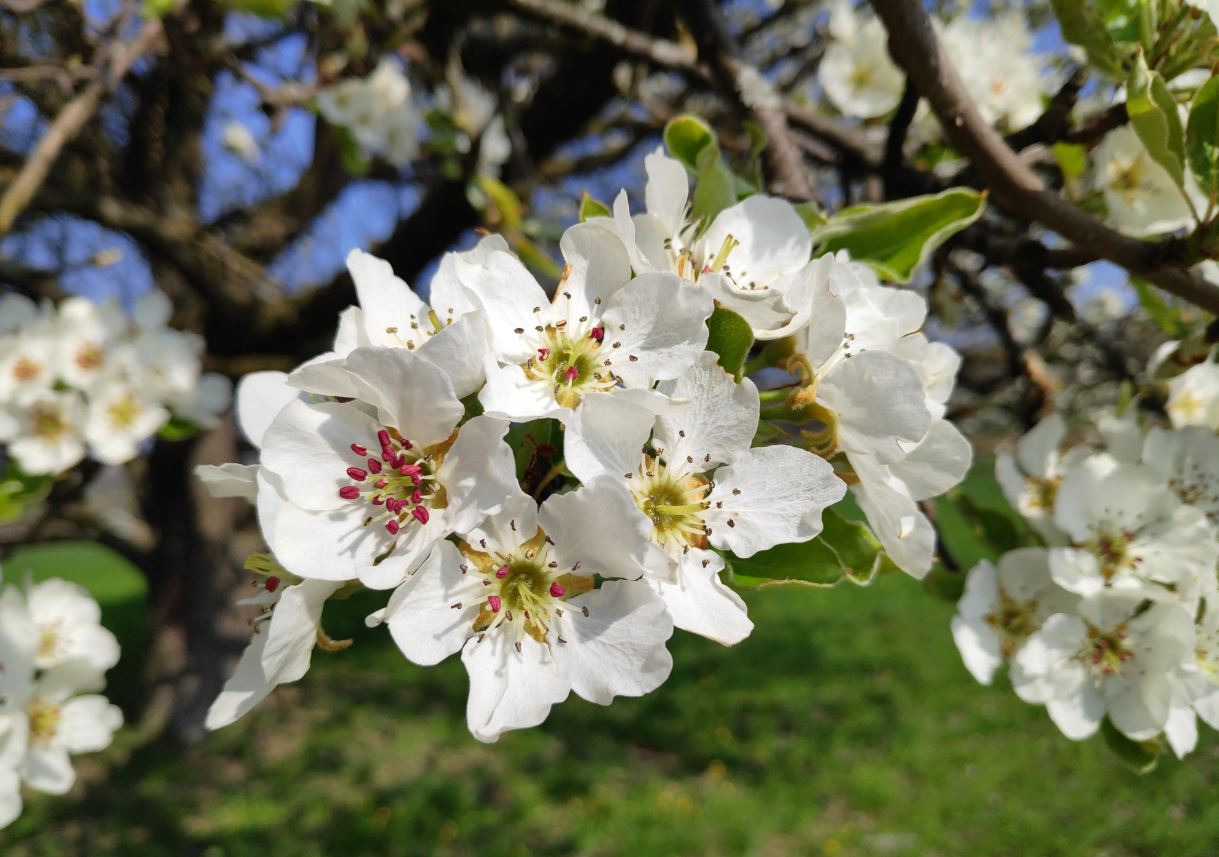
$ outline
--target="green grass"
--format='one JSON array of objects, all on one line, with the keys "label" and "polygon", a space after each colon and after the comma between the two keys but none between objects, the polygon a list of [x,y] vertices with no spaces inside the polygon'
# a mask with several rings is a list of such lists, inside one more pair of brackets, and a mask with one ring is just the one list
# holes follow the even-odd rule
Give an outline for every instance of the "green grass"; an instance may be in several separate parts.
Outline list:
[{"label": "green grass", "polygon": [[[1097,740],[1073,744],[1059,735],[1042,710],[1020,703],[1003,683],[992,689],[977,686],[962,668],[948,633],[950,606],[929,598],[913,580],[891,574],[867,588],[767,590],[747,596],[758,628],[749,640],[732,650],[683,634],[671,644],[676,664],[671,680],[651,696],[600,708],[574,699],[556,709],[546,724],[485,747],[469,737],[464,725],[465,675],[457,659],[427,671],[405,663],[384,633],[364,633],[354,648],[338,655],[316,654],[314,670],[300,684],[283,688],[246,720],[186,750],[162,744],[134,748],[126,737],[107,753],[81,759],[82,782],[67,798],[31,797],[25,816],[0,836],[0,852],[9,857],[74,854],[169,855],[670,855],[1202,855],[1215,853],[1219,811],[1213,800],[1219,744],[1210,735],[1184,764],[1167,759],[1147,778],[1134,776]],[[327,621],[333,635],[358,630],[369,600],[355,598]]]}]

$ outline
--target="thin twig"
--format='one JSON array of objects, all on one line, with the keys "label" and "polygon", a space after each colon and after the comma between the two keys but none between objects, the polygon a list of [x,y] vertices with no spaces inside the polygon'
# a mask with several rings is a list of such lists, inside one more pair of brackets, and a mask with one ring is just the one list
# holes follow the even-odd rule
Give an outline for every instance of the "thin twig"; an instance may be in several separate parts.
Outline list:
[{"label": "thin twig", "polygon": [[870,0],[887,28],[891,55],[914,82],[939,119],[951,144],[967,157],[985,183],[992,189],[995,201],[1014,214],[1041,223],[1077,245],[1094,249],[1107,259],[1141,275],[1160,288],[1212,312],[1219,313],[1219,288],[1190,273],[1185,266],[1185,242],[1177,241],[1150,242],[1132,238],[1111,229],[1058,194],[1047,189],[1040,177],[1015,153],[983,118],[965,90],[955,69],[943,49],[920,0]]}]

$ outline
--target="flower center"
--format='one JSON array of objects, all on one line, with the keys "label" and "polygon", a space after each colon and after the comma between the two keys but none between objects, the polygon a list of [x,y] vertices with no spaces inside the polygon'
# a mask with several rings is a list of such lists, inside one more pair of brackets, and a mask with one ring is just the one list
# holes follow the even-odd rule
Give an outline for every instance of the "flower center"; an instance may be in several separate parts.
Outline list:
[{"label": "flower center", "polygon": [[1126,642],[1128,634],[1120,627],[1111,631],[1105,631],[1091,626],[1088,632],[1088,640],[1079,656],[1085,663],[1090,664],[1096,675],[1110,675],[1121,674],[1126,663],[1133,658],[1134,652]]},{"label": "flower center", "polygon": [[34,405],[31,414],[31,424],[33,432],[36,436],[48,441],[54,441],[63,436],[68,431],[68,424],[60,410],[52,405]]},{"label": "flower center", "polygon": [[986,615],[985,620],[996,632],[1000,638],[1004,657],[1010,657],[1023,641],[1033,634],[1039,627],[1036,617],[1037,601],[1033,599],[1024,602],[1013,599],[1001,590],[999,604],[996,610]]},{"label": "flower center", "polygon": [[59,629],[61,624],[61,620],[53,620],[42,628],[39,639],[38,660],[44,662],[53,660],[60,651],[62,639]]},{"label": "flower center", "polygon": [[608,367],[603,350],[605,331],[603,326],[595,326],[583,335],[570,335],[566,328],[551,325],[544,328],[537,340],[536,356],[531,358],[524,366],[525,375],[534,381],[543,381],[552,386],[555,399],[562,407],[575,408],[584,396],[591,392],[604,392],[616,387],[617,379]]},{"label": "flower center", "polygon": [[107,408],[107,413],[112,424],[118,429],[130,429],[144,410],[141,403],[128,393],[122,398],[110,404]]},{"label": "flower center", "polygon": [[17,360],[12,369],[13,376],[17,382],[27,383],[35,380],[41,376],[43,366],[38,362],[28,357],[23,356]]},{"label": "flower center", "polygon": [[[521,644],[519,637],[522,633],[540,643],[546,643],[550,627],[555,617],[562,615],[563,603],[592,589],[596,583],[592,576],[575,574],[579,564],[567,571],[561,570],[550,554],[551,542],[540,528],[534,537],[510,553],[480,551],[465,542],[460,545],[462,552],[482,577],[484,595],[479,613],[472,626],[481,640],[485,634],[505,626],[518,635],[515,645],[519,652]],[[463,572],[469,573],[471,565],[462,565]],[[567,641],[558,636],[557,642],[563,644]],[[587,607],[582,609],[583,614],[588,615]]]},{"label": "flower center", "polygon": [[685,552],[691,547],[704,548],[707,544],[706,530],[702,513],[708,506],[706,499],[712,483],[700,473],[691,473],[679,468],[668,468],[660,459],[645,455],[636,473],[632,475],[630,490],[637,506],[653,523],[652,539],[670,553]]},{"label": "flower center", "polygon": [[721,272],[732,280],[732,275],[727,263],[730,253],[741,244],[730,233],[723,240],[713,256],[708,256],[706,251],[710,248],[703,248],[703,252],[697,254],[691,249],[677,244],[670,238],[665,240],[664,246],[671,260],[674,272],[687,281],[697,283],[703,274]]},{"label": "flower center", "polygon": [[77,350],[74,360],[77,366],[84,371],[94,371],[98,369],[103,365],[104,359],[104,353],[102,348],[98,345],[94,343],[85,343]]},{"label": "flower center", "polygon": [[394,537],[402,528],[413,524],[426,525],[430,518],[430,510],[444,507],[446,503],[443,489],[437,481],[436,472],[451,441],[430,449],[423,449],[390,427],[378,431],[376,440],[381,450],[379,457],[363,444],[354,441],[349,448],[360,460],[360,464],[346,468],[346,476],[352,481],[339,489],[339,496],[346,500],[369,504],[371,513],[364,521],[364,526],[379,524]]},{"label": "flower center", "polygon": [[429,339],[442,331],[455,321],[455,311],[450,307],[443,321],[434,309],[429,309],[424,324],[421,324],[418,316],[414,314],[410,315],[408,328],[404,329],[396,325],[385,326],[385,331],[388,335],[393,336],[407,349],[413,351]]},{"label": "flower center", "polygon": [[1122,571],[1139,564],[1140,558],[1131,555],[1129,550],[1134,534],[1126,530],[1112,531],[1101,530],[1088,546],[1098,559],[1101,572],[1105,579],[1109,580]]},{"label": "flower center", "polygon": [[29,740],[35,744],[48,744],[54,739],[58,731],[61,718],[61,706],[44,700],[36,698],[30,702],[27,712],[29,723]]}]

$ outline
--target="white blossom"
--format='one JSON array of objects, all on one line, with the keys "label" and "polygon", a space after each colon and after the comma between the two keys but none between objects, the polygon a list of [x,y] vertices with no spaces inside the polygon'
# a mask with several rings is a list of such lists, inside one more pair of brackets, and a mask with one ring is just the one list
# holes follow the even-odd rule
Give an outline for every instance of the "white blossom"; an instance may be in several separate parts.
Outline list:
[{"label": "white blossom", "polygon": [[[504,731],[538,725],[571,691],[592,702],[608,705],[616,695],[638,696],[652,691],[667,678],[673,663],[664,645],[674,629],[661,600],[640,580],[648,547],[645,519],[638,515],[628,494],[611,479],[597,479],[570,493],[550,497],[539,509],[532,499],[518,492],[502,509],[463,537],[461,553],[446,541],[395,593],[385,611],[371,620],[385,622],[405,655],[420,665],[431,665],[460,650],[471,681],[466,720],[478,740],[495,741]],[[594,574],[606,580],[597,588]]]}]

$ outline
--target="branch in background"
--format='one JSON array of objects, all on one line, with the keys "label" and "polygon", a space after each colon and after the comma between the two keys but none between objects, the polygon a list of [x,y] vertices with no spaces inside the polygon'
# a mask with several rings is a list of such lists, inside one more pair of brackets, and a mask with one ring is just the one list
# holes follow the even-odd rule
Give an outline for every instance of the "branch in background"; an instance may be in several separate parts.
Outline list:
[{"label": "branch in background", "polygon": [[17,217],[24,211],[42,186],[64,147],[79,135],[98,110],[105,95],[114,90],[136,61],[153,47],[164,33],[159,18],[148,22],[131,42],[122,45],[110,61],[104,73],[90,82],[61,109],[26,161],[19,173],[0,198],[0,236],[8,233]]},{"label": "branch in background", "polygon": [[977,173],[993,191],[996,202],[1014,214],[1045,225],[1076,245],[1096,250],[1103,257],[1137,273],[1160,288],[1212,312],[1219,313],[1219,288],[1190,273],[1182,264],[1184,243],[1179,241],[1150,242],[1131,238],[1111,229],[1054,192],[1047,190],[1043,182],[984,120],[965,91],[932,26],[931,19],[919,0],[870,0],[889,33],[889,51],[933,108],[951,144],[969,159]]},{"label": "branch in background", "polygon": [[1071,115],[1087,77],[1086,69],[1076,68],[1052,99],[1044,112],[1029,126],[1008,136],[1005,143],[1017,152],[1036,144],[1053,143],[1065,137],[1070,132],[1072,121]]},{"label": "branch in background", "polygon": [[1095,145],[1109,132],[1125,124],[1129,119],[1125,102],[1113,105],[1102,112],[1091,117],[1076,128],[1068,132],[1062,139],[1066,142],[1091,147]]},{"label": "branch in background", "polygon": [[802,153],[791,132],[780,96],[755,67],[743,61],[729,35],[718,8],[709,0],[683,0],[679,8],[711,70],[724,96],[738,105],[766,134],[769,141],[764,153],[776,190],[789,197],[804,200],[812,199],[815,191],[811,175],[805,164]]},{"label": "branch in background", "polygon": [[885,145],[883,163],[883,173],[886,194],[892,197],[897,196],[904,162],[904,148],[909,129],[917,111],[920,97],[915,86],[907,78],[901,99],[891,121]]}]

